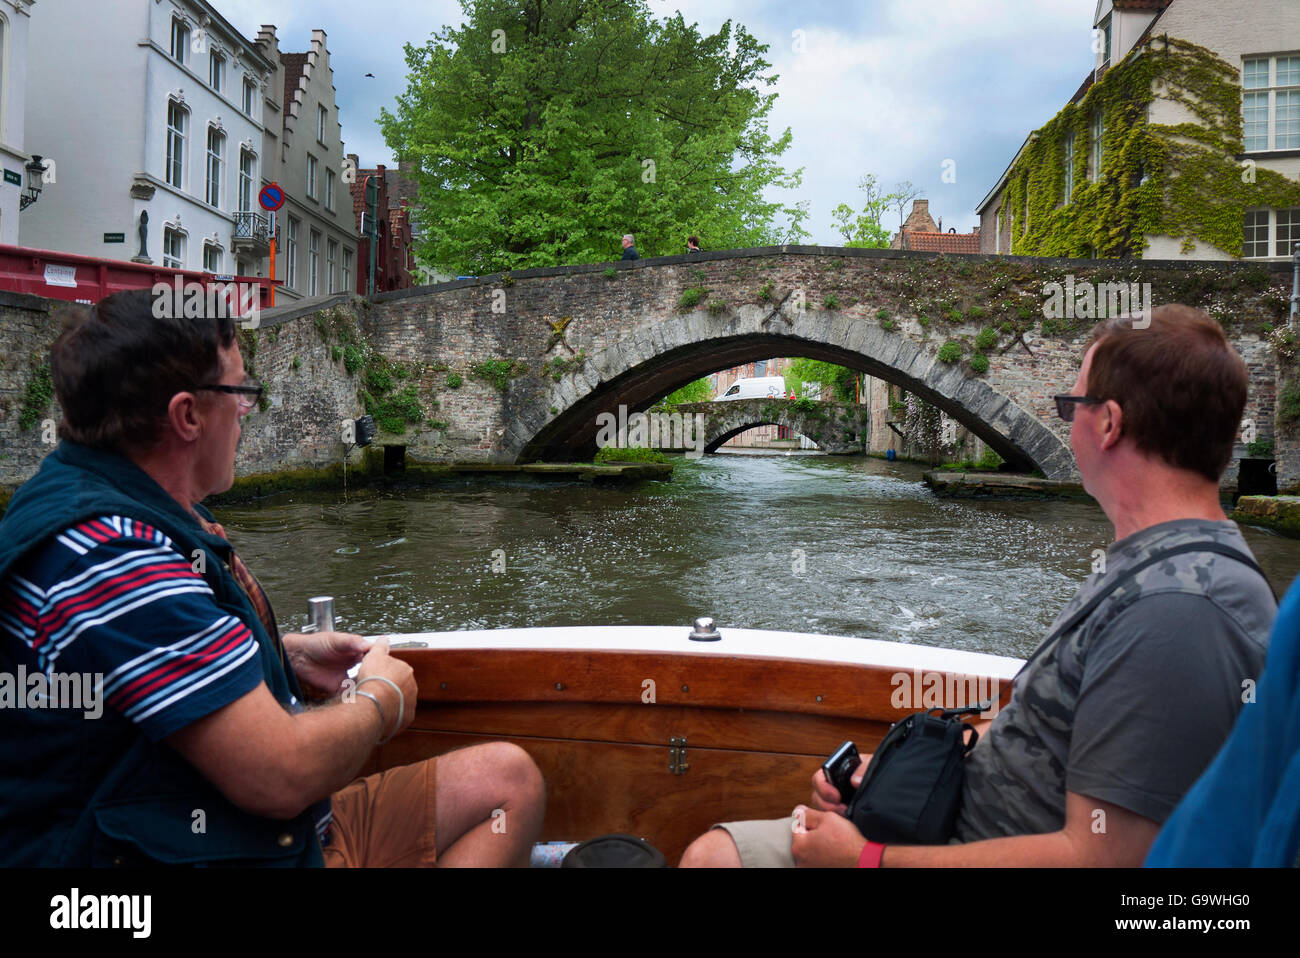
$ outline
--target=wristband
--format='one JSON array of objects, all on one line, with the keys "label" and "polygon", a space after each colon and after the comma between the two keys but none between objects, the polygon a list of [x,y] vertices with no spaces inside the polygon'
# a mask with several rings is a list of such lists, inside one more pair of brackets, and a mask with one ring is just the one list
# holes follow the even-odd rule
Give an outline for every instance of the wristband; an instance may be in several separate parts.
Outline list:
[{"label": "wristband", "polygon": [[386,677],[378,676],[368,676],[357,683],[357,690],[368,681],[380,681],[390,686],[396,692],[399,697],[398,717],[392,733],[386,738],[381,738],[377,744],[382,745],[389,741],[392,737],[396,735],[404,715],[404,695],[396,683]]},{"label": "wristband", "polygon": [[359,690],[354,690],[354,694],[362,696],[373,702],[379,713],[381,720],[381,735],[387,724],[385,714],[381,704],[373,694]]},{"label": "wristband", "polygon": [[886,846],[883,844],[867,841],[858,859],[857,867],[862,868],[877,868],[881,867],[881,862]]}]

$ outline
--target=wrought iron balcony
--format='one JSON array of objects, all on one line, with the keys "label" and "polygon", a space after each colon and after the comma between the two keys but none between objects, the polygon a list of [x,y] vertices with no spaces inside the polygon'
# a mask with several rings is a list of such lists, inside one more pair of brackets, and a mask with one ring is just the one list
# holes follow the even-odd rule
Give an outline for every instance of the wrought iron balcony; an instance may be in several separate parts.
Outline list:
[{"label": "wrought iron balcony", "polygon": [[253,211],[234,212],[235,219],[232,240],[233,249],[249,251],[258,256],[269,255],[270,239],[269,218],[265,213]]}]

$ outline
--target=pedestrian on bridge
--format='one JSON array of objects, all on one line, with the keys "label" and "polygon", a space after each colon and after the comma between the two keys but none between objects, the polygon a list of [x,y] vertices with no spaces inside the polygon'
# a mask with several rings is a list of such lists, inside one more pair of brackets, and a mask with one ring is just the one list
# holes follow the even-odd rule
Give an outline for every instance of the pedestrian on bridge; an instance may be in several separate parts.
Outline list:
[{"label": "pedestrian on bridge", "polygon": [[629,233],[623,236],[622,242],[623,252],[621,260],[638,260],[640,257],[635,245],[634,235]]}]

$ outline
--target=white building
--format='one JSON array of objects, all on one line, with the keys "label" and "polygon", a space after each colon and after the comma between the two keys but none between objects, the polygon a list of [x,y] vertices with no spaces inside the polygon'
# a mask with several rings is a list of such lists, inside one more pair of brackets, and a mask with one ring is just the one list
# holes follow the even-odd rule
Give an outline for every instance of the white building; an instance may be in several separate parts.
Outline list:
[{"label": "white building", "polygon": [[267,252],[267,236],[257,234],[240,212],[255,210],[262,182],[263,106],[274,66],[205,0],[59,0],[44,4],[31,22],[26,100],[28,148],[54,161],[56,180],[22,216],[21,244],[87,255],[222,273],[256,274]]},{"label": "white building", "polygon": [[26,186],[27,176],[25,168],[31,157],[24,151],[28,32],[35,0],[0,0],[0,162],[4,175],[0,182],[0,244],[15,245],[19,242],[20,198]]},{"label": "white building", "polygon": [[[1098,0],[1092,22],[1094,64],[1069,106],[1088,107],[1090,90],[1106,81],[1107,72],[1128,58],[1151,54],[1147,47],[1166,37],[1203,47],[1240,73],[1242,151],[1225,159],[1241,164],[1244,175],[1267,171],[1300,185],[1300,0]],[[1006,171],[981,203],[980,252],[1004,254],[1023,250],[1015,245],[1030,228],[1030,216],[1022,201],[1012,202],[1011,185],[1032,173],[1043,183],[1055,178],[1062,183],[1057,209],[1068,206],[1079,188],[1115,171],[1102,169],[1103,144],[1107,152],[1133,129],[1107,129],[1100,109],[1089,116],[1086,131],[1066,138],[1062,155],[1043,157],[1038,130],[1028,136]],[[1300,202],[1293,202],[1296,189],[1278,190],[1285,202],[1241,207],[1240,202],[1225,202],[1225,208],[1242,217],[1242,259],[1277,260],[1289,258],[1294,244],[1300,241]],[[1144,236],[1144,249],[1132,251],[1146,259],[1233,260],[1234,255],[1202,239],[1153,234]],[[1204,126],[1205,120],[1163,90],[1157,79],[1144,121],[1153,130],[1176,131],[1181,123]]]},{"label": "white building", "polygon": [[276,279],[284,281],[277,291],[277,305],[299,298],[314,298],[355,289],[361,265],[357,261],[359,237],[356,224],[326,33],[313,29],[310,48],[304,53],[281,52],[275,26],[263,25],[255,44],[273,68],[263,104],[265,110],[262,175],[265,183],[276,182],[284,191],[285,205],[277,215]]}]

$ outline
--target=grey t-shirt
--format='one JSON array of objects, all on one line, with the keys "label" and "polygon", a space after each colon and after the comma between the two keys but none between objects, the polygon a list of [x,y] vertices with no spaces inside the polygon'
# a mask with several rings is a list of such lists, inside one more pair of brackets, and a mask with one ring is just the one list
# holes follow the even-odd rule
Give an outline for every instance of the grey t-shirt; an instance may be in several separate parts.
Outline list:
[{"label": "grey t-shirt", "polygon": [[[955,840],[964,842],[1005,836],[1054,832],[1064,827],[1067,790],[1114,804],[1162,824],[1227,739],[1245,697],[1245,682],[1260,676],[1276,607],[1266,581],[1247,565],[1216,553],[1185,553],[1147,567],[1104,599],[1084,621],[1052,642],[1017,679],[1011,700],[969,756]],[[1187,519],[1151,526],[1109,546],[1104,572],[1091,576],[1061,612],[1052,631],[1122,572],[1158,551],[1194,541],[1214,540],[1254,558],[1234,522]]]}]

